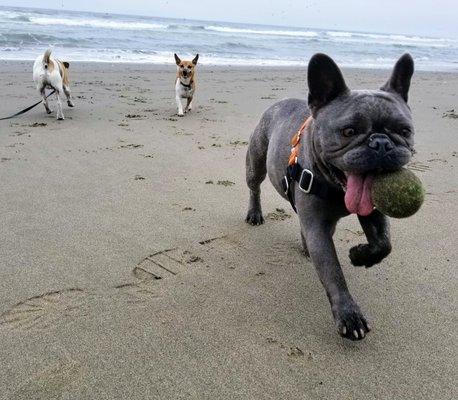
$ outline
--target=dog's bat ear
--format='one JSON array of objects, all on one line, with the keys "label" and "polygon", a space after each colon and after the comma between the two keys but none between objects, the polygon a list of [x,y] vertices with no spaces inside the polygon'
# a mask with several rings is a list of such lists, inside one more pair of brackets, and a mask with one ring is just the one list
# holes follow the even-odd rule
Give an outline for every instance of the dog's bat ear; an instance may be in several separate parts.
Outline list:
[{"label": "dog's bat ear", "polygon": [[382,86],[381,90],[389,92],[399,94],[407,103],[411,79],[414,72],[414,63],[413,59],[411,55],[406,53],[398,59],[394,67],[391,76],[386,84]]},{"label": "dog's bat ear", "polygon": [[321,53],[316,53],[310,60],[308,67],[308,73],[307,77],[309,90],[308,103],[310,109],[313,115],[321,108],[339,96],[348,93],[349,90],[344,80],[342,73],[336,63],[328,56]]},{"label": "dog's bat ear", "polygon": [[179,58],[177,54],[174,54],[175,61],[178,66],[181,62],[181,59]]},{"label": "dog's bat ear", "polygon": [[62,63],[66,69],[69,69],[69,64],[70,66],[69,62],[64,62]]},{"label": "dog's bat ear", "polygon": [[195,66],[197,63],[199,58],[199,54],[196,54],[195,58],[192,60],[192,62]]}]

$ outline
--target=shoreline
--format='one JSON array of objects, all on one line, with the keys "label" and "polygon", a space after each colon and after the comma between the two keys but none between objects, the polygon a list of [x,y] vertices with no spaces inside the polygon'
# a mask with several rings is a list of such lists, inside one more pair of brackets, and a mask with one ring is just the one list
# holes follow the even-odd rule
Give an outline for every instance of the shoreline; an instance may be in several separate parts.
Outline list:
[{"label": "shoreline", "polygon": [[[230,69],[242,70],[246,69],[250,70],[254,69],[289,70],[297,70],[298,68],[306,70],[308,61],[304,61],[303,65],[299,63],[296,65],[257,65],[253,64],[245,65],[232,64],[228,63],[223,65],[219,64],[203,64],[199,61],[199,68],[205,69],[209,69],[213,68],[218,69]],[[86,65],[110,65],[111,67],[127,65],[128,66],[138,66],[164,68],[176,65],[173,61],[167,63],[157,62],[151,62],[147,61],[143,62],[135,61],[109,61],[99,60],[97,61],[69,61],[73,64]],[[376,67],[378,68],[355,66],[341,66],[339,65],[342,70],[355,71],[365,71],[379,73],[390,71],[392,67]],[[456,69],[452,68],[436,69],[416,69],[414,73],[435,74],[433,73],[448,74],[458,74],[458,65]],[[0,63],[33,63],[36,59],[23,59],[19,60],[15,59],[0,59]]]}]

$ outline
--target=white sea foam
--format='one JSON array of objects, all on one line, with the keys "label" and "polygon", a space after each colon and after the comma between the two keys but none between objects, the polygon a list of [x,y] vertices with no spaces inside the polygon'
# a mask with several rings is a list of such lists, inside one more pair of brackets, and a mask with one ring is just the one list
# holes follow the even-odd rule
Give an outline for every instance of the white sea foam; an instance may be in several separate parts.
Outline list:
[{"label": "white sea foam", "polygon": [[407,46],[426,47],[444,48],[449,47],[458,46],[458,42],[457,40],[442,38],[434,38],[414,36],[387,34],[378,34],[354,32],[345,32],[329,31],[325,33],[332,41],[346,43],[359,43],[387,45]]},{"label": "white sea foam", "polygon": [[[65,55],[73,61],[82,62],[97,62],[118,64],[127,63],[152,64],[159,65],[174,65],[173,53],[163,51],[152,53],[133,53],[122,49],[100,50],[91,49],[83,51],[76,50],[70,51],[65,51]],[[295,67],[304,68],[308,61],[308,58],[288,59],[266,59],[227,58],[209,54],[202,54],[199,63],[203,65],[212,66],[259,67]],[[336,60],[341,67],[379,69],[391,69],[396,61],[396,58],[384,57],[375,57],[373,58],[349,59]],[[416,69],[421,70],[439,69],[445,71],[450,70],[456,70],[456,66],[422,57],[415,60],[416,63],[421,62]],[[23,52],[19,54],[12,49],[4,53],[5,49],[0,47],[0,52],[2,52],[0,59],[7,60],[34,60],[37,54],[33,52]],[[64,54],[64,49],[54,49],[55,54]],[[184,53],[183,58],[191,58],[193,54],[188,54]]]},{"label": "white sea foam", "polygon": [[351,32],[335,31],[328,31],[325,33],[329,36],[334,37],[351,37],[355,34]]},{"label": "white sea foam", "polygon": [[268,35],[283,36],[316,37],[320,35],[317,32],[311,31],[304,31],[282,30],[263,30],[253,29],[237,28],[222,26],[214,26],[210,25],[205,27],[206,30],[220,32],[224,33],[243,34]]},{"label": "white sea foam", "polygon": [[39,25],[60,25],[80,27],[87,27],[111,29],[126,30],[151,30],[166,29],[168,25],[165,25],[154,23],[132,22],[122,21],[114,21],[98,19],[79,19],[63,18],[41,17],[30,17],[30,22]]}]

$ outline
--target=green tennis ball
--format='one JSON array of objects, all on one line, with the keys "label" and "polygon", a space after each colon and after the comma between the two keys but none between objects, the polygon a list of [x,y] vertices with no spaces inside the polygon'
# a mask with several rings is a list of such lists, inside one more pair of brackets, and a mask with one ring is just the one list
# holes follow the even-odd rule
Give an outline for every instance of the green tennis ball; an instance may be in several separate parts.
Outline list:
[{"label": "green tennis ball", "polygon": [[420,180],[415,174],[406,168],[403,168],[394,172],[376,175],[372,187],[372,198],[374,205],[379,211],[388,216],[395,218],[406,218],[416,213],[420,208],[424,200],[424,189]]}]

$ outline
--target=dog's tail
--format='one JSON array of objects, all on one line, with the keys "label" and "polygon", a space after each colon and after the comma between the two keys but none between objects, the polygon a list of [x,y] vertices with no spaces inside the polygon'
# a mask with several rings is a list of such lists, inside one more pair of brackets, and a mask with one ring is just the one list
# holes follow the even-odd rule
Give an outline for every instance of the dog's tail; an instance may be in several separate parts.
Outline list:
[{"label": "dog's tail", "polygon": [[43,65],[45,69],[48,69],[48,66],[50,62],[50,58],[52,50],[51,49],[47,49],[44,54],[43,59]]}]

